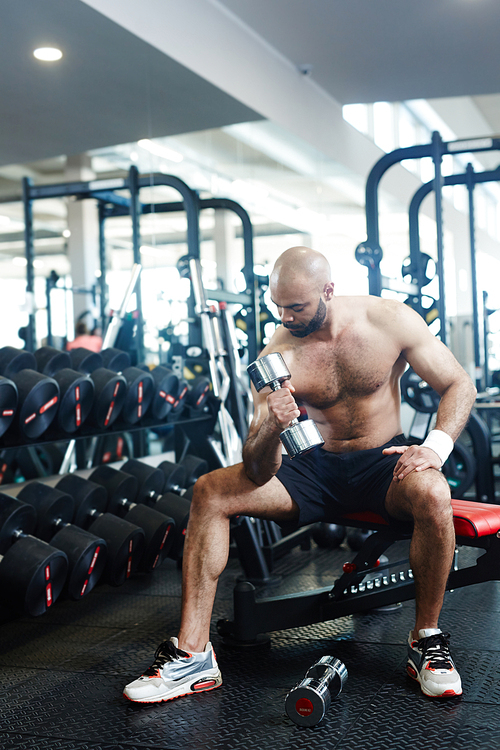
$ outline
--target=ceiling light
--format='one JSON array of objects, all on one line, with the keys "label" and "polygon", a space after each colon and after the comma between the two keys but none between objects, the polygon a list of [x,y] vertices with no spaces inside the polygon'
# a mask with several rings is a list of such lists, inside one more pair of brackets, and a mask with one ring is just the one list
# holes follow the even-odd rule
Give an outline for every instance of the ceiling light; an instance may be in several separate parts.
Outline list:
[{"label": "ceiling light", "polygon": [[12,263],[17,266],[26,266],[27,264],[27,258],[17,256],[12,259]]},{"label": "ceiling light", "polygon": [[177,163],[183,161],[183,155],[176,151],[148,139],[142,139],[138,141],[138,146],[148,151],[153,154]]},{"label": "ceiling light", "polygon": [[65,238],[69,238],[71,235],[71,231],[68,229],[64,229],[62,232],[62,236]]},{"label": "ceiling light", "polygon": [[43,61],[57,61],[61,59],[63,55],[62,51],[60,49],[53,47],[42,47],[34,50],[33,54],[36,59]]}]

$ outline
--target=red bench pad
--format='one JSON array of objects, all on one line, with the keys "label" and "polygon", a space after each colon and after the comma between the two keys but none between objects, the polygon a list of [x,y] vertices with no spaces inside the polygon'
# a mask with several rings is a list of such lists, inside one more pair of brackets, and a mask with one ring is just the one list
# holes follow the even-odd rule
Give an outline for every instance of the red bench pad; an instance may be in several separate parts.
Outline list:
[{"label": "red bench pad", "polygon": [[[452,499],[455,531],[458,536],[475,538],[495,534],[500,530],[500,506],[496,505],[456,499]],[[353,520],[366,523],[367,528],[373,525],[378,526],[388,526],[387,522],[382,516],[370,511],[350,513],[344,515],[339,521],[345,520],[345,525],[349,525],[348,521]]]}]

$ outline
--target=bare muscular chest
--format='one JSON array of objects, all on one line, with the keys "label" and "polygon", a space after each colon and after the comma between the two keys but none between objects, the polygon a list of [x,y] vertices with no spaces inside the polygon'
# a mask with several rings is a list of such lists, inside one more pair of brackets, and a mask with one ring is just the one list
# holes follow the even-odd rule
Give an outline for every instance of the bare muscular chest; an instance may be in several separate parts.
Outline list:
[{"label": "bare muscular chest", "polygon": [[297,347],[289,355],[285,352],[285,358],[289,364],[292,377],[291,381],[296,389],[295,396],[299,401],[321,410],[328,409],[341,401],[366,398],[376,393],[391,381],[397,369],[399,375],[399,353],[391,342],[384,341],[382,337],[356,336],[336,344],[326,344]]}]

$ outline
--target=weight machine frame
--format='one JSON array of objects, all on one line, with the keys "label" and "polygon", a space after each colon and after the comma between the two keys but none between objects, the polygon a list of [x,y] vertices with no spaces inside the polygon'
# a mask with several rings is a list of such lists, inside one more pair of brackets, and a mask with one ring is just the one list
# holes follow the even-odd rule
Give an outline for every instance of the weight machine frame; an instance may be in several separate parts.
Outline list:
[{"label": "weight machine frame", "polygon": [[[270,598],[256,599],[254,585],[247,581],[236,584],[234,591],[234,614],[232,620],[224,619],[217,623],[218,631],[230,645],[241,646],[259,645],[269,640],[263,633],[305,626],[413,599],[415,595],[413,576],[407,560],[378,564],[381,556],[393,543],[411,538],[411,526],[404,524],[389,525],[381,516],[371,512],[347,513],[332,520],[336,523],[375,531],[366,540],[352,562],[345,565],[343,574],[329,587]],[[450,590],[490,580],[500,580],[500,506],[452,499],[457,544],[486,550],[472,566],[451,569],[446,588]]]},{"label": "weight machine frame", "polygon": [[[218,301],[239,302],[251,308],[248,327],[249,356],[255,359],[258,353],[260,330],[258,323],[258,290],[253,268],[253,231],[249,215],[241,205],[229,199],[219,198],[201,200],[196,192],[178,177],[159,173],[140,176],[136,167],[132,165],[127,178],[121,178],[62,183],[53,185],[35,186],[29,178],[23,178],[22,200],[24,205],[27,293],[29,301],[33,299],[34,289],[34,263],[33,200],[73,196],[79,199],[94,199],[98,200],[99,256],[101,275],[99,280],[102,329],[105,330],[107,293],[106,288],[106,248],[104,227],[106,219],[112,216],[130,215],[132,223],[132,246],[134,263],[141,264],[140,251],[140,215],[144,213],[171,211],[185,211],[187,219],[187,234],[186,238],[188,255],[195,258],[200,258],[199,211],[206,208],[223,208],[235,212],[242,220],[245,259],[243,270],[247,287],[245,295],[235,295],[223,290],[214,291],[210,297]],[[140,189],[159,185],[171,187],[181,194],[182,202],[175,203],[142,205],[139,199]],[[136,288],[138,316],[136,345],[138,361],[142,361],[144,348],[140,283]],[[200,326],[195,323],[193,295],[188,300],[188,312],[190,320],[190,339],[194,345],[201,342]],[[27,350],[34,351],[36,338],[35,317],[33,310],[29,315]],[[130,199],[116,193],[123,190],[128,190]]]},{"label": "weight machine frame", "polygon": [[[441,168],[442,157],[447,154],[453,155],[496,150],[500,150],[500,137],[475,138],[444,142],[438,132],[434,130],[431,143],[396,149],[386,154],[374,164],[367,178],[365,193],[365,206],[367,233],[367,239],[359,244],[356,249],[356,260],[368,268],[369,293],[380,297],[383,286],[383,278],[380,271],[380,264],[383,254],[380,242],[378,204],[378,189],[381,178],[390,167],[404,160],[431,157],[434,163],[435,175],[432,183],[434,187],[437,236],[437,272],[439,283],[439,292],[438,307],[441,324],[440,338],[446,345],[445,306],[445,295],[443,253],[442,187],[443,179]],[[412,285],[406,285],[409,295],[416,287]]]},{"label": "weight machine frame", "polygon": [[[443,178],[443,186],[466,185],[468,193],[469,225],[473,319],[474,353],[476,372],[481,369],[479,312],[478,301],[475,229],[474,185],[490,182],[500,182],[500,166],[495,170],[476,172],[470,162],[465,173],[450,175]],[[423,200],[435,187],[434,179],[421,186],[415,193],[410,203],[409,210],[409,235],[410,257],[411,263],[418,267],[420,252],[419,213]],[[485,355],[484,370],[484,387],[488,387],[489,383],[488,365],[486,355],[486,331],[483,325],[483,334]],[[480,392],[483,386],[482,378],[476,376],[476,387]],[[421,288],[417,293],[421,300]]]}]

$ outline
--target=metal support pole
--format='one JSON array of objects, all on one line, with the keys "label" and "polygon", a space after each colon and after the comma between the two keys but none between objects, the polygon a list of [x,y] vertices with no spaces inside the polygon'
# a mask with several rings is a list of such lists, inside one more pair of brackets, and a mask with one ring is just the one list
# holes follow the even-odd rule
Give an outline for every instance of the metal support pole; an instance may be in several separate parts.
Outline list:
[{"label": "metal support pole", "polygon": [[475,239],[474,189],[475,184],[474,177],[474,170],[472,164],[468,163],[466,170],[466,184],[468,192],[469,218],[470,251],[471,267],[472,300],[473,308],[473,332],[476,388],[480,391],[482,387],[479,323],[476,256]]},{"label": "metal support pole", "polygon": [[439,291],[438,308],[441,325],[440,330],[440,337],[442,342],[446,345],[446,316],[445,293],[444,268],[443,241],[442,197],[442,179],[441,166],[443,150],[443,143],[440,134],[435,130],[432,136],[432,154],[435,170],[434,184],[435,202],[437,245],[437,269],[439,285]]},{"label": "metal support pole", "polygon": [[[131,199],[130,206],[130,211],[132,223],[132,234],[133,254],[134,264],[141,265],[140,244],[140,218],[141,208],[139,200],[139,180],[137,167],[132,165],[129,172],[129,187]],[[136,349],[138,362],[143,362],[144,358],[144,339],[142,306],[141,283],[141,279],[139,278],[135,289],[138,313],[136,335]]]},{"label": "metal support pole", "polygon": [[29,313],[29,321],[27,329],[26,348],[30,351],[34,351],[36,347],[36,328],[34,298],[34,285],[35,281],[34,268],[33,216],[32,207],[32,200],[30,194],[31,180],[24,176],[22,183],[25,228],[24,230],[27,266],[26,267],[26,302]]},{"label": "metal support pole", "polygon": [[490,378],[488,358],[488,345],[489,323],[489,312],[487,304],[488,302],[488,293],[484,291],[482,292],[483,302],[483,330],[484,352],[484,380],[485,388],[490,387]]},{"label": "metal support pole", "polygon": [[51,297],[51,293],[53,286],[53,281],[50,275],[49,277],[46,278],[46,302],[47,324],[47,346],[53,346],[52,323]]},{"label": "metal support pole", "polygon": [[106,211],[105,204],[98,200],[98,216],[99,238],[99,261],[101,274],[99,278],[100,300],[100,308],[101,330],[104,334],[106,327],[106,309],[108,296],[107,291],[106,276],[107,268],[105,229]]}]

